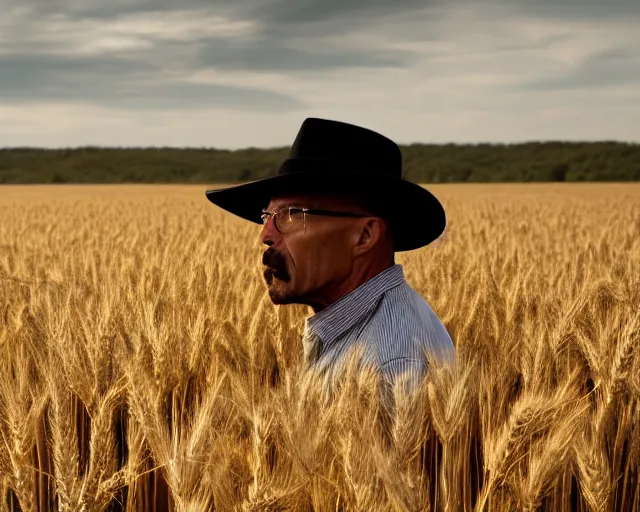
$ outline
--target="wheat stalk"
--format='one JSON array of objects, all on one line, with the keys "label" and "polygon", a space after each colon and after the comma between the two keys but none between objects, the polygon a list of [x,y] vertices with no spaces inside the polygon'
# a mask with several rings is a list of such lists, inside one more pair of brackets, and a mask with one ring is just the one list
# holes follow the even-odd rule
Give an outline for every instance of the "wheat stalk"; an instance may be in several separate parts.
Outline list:
[{"label": "wheat stalk", "polygon": [[266,295],[260,273],[259,229],[209,207],[197,187],[29,187],[0,196],[0,348],[0,511],[18,501],[22,510],[105,510],[126,494],[125,510],[344,510],[572,510],[576,508],[638,512],[640,361],[638,350],[640,283],[640,239],[637,235],[640,189],[630,184],[573,185],[565,187],[532,185],[444,186],[437,191],[447,206],[447,235],[427,249],[397,255],[411,285],[426,297],[453,337],[458,354],[456,371],[432,370],[414,398],[408,399],[370,374],[361,375],[355,358],[329,389],[323,376],[302,374],[300,338],[307,308],[273,306]]}]

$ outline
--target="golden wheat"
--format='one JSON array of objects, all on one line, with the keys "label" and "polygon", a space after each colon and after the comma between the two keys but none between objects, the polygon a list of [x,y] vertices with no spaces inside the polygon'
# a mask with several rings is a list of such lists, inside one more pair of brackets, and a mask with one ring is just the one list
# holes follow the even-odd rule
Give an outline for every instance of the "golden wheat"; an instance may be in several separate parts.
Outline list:
[{"label": "golden wheat", "polygon": [[204,199],[204,186],[4,186],[0,192],[0,511],[100,511],[104,510],[249,511],[386,511],[471,510],[640,511],[640,186],[636,184],[443,185],[431,187],[447,207],[448,229],[431,247],[397,256],[411,285],[427,299],[445,323],[457,347],[457,367],[433,368],[416,395],[408,397],[384,384],[374,373],[359,372],[356,359],[346,366],[332,395],[326,395],[319,375],[303,372],[300,340],[306,308],[272,306],[261,281],[258,229],[218,210]]}]

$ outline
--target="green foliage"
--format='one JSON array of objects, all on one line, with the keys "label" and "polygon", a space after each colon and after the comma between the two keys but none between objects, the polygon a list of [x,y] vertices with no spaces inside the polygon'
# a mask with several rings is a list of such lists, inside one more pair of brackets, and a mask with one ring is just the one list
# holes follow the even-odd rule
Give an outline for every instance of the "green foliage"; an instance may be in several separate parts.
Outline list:
[{"label": "green foliage", "polygon": [[[228,183],[249,181],[273,175],[287,155],[289,148],[227,150],[196,148],[115,148],[84,147],[56,150],[25,148],[0,149],[0,183]],[[567,142],[534,142],[521,144],[434,145],[416,144],[402,147],[404,158],[404,174],[407,179],[422,183],[453,182],[599,181],[640,181],[640,145],[614,142],[573,143]]]}]

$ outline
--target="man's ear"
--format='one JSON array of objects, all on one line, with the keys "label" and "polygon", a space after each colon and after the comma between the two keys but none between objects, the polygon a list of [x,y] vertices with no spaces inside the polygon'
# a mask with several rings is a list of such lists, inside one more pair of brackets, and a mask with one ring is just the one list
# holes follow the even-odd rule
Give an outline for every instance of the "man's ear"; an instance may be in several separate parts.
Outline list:
[{"label": "man's ear", "polygon": [[369,251],[378,244],[379,241],[383,234],[382,220],[378,218],[373,217],[365,219],[365,222],[359,223],[359,228],[356,233],[357,237],[357,241],[354,247],[354,256],[359,256]]}]

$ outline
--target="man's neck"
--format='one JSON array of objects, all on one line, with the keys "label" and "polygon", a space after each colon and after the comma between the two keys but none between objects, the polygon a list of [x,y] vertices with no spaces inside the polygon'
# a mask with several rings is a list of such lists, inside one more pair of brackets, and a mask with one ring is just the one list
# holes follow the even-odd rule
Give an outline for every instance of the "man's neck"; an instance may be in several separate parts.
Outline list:
[{"label": "man's neck", "polygon": [[328,290],[320,296],[311,300],[307,303],[313,310],[315,314],[325,309],[346,295],[350,293],[359,287],[385,270],[393,266],[394,262],[387,262],[383,264],[373,264],[359,267],[345,280],[332,290]]}]

